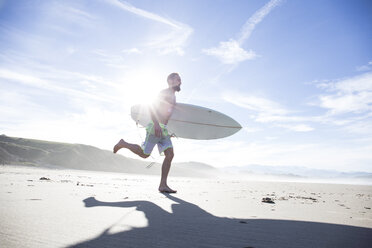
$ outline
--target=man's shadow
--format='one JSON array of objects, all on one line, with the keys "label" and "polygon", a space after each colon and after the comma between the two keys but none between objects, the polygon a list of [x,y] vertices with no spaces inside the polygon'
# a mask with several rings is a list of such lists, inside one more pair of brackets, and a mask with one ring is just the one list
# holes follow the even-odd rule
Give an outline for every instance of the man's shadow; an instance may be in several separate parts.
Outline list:
[{"label": "man's shadow", "polygon": [[172,214],[166,211],[150,201],[137,201],[105,202],[99,201],[92,197],[83,200],[86,207],[93,207],[100,206],[125,208],[136,207],[136,211],[143,211],[148,221],[148,226],[112,234],[106,229],[96,238],[73,245],[71,247],[176,247],[235,247],[239,248],[250,247],[321,247],[371,247],[372,241],[372,229],[342,225],[299,221],[264,219],[237,219],[214,216],[194,204],[185,201],[172,195],[164,194],[169,200],[176,202],[172,206]]}]

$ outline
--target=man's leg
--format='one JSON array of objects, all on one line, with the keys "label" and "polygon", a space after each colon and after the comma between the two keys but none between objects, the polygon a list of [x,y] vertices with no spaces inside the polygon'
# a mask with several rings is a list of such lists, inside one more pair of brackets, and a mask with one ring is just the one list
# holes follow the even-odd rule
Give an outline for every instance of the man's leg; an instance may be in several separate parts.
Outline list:
[{"label": "man's leg", "polygon": [[128,149],[139,156],[143,158],[146,158],[150,156],[146,154],[145,154],[140,146],[136,144],[133,144],[125,142],[122,138],[118,143],[114,146],[113,153],[117,153],[121,148],[126,148]]},{"label": "man's leg", "polygon": [[160,192],[167,193],[174,193],[178,192],[176,190],[172,190],[167,184],[167,179],[169,172],[172,160],[174,156],[173,148],[169,148],[164,151],[165,157],[165,158],[162,165],[161,179],[159,189]]}]

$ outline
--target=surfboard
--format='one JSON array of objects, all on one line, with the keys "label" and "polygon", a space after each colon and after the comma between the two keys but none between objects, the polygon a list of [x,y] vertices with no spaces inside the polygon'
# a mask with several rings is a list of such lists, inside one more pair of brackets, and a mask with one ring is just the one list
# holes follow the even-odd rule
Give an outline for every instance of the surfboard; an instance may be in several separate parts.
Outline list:
[{"label": "surfboard", "polygon": [[[182,103],[177,103],[172,114],[167,126],[169,133],[181,138],[203,140],[217,139],[227,137],[236,133],[242,128],[239,123],[227,115],[211,109],[194,105]],[[138,104],[131,107],[131,116],[134,121],[144,127],[148,125],[151,121],[151,117],[148,105]]]}]

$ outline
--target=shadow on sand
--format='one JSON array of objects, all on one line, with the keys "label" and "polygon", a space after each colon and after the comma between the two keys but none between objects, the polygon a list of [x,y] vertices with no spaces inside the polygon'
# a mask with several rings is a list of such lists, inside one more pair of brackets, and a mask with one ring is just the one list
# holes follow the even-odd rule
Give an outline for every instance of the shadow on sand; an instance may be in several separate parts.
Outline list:
[{"label": "shadow on sand", "polygon": [[152,202],[144,201],[101,202],[92,197],[84,199],[85,207],[91,207],[101,206],[127,208],[134,207],[144,213],[148,221],[148,227],[134,228],[128,231],[111,234],[106,230],[96,238],[80,243],[72,245],[71,247],[144,247],[160,247],[165,248],[170,247],[174,248],[183,247],[191,248],[196,247],[235,247],[239,248],[250,247],[258,248],[263,247],[334,247],[359,247],[372,247],[372,229],[343,225],[298,221],[262,219],[238,219],[218,217],[207,212],[196,205],[180,199],[172,195],[165,194],[168,198],[176,203],[172,205],[172,213],[167,212]]}]

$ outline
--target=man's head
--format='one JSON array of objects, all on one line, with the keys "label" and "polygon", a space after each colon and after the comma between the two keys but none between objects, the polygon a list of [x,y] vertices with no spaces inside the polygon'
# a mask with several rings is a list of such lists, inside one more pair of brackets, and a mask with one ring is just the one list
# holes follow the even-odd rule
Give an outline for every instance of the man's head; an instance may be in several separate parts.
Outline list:
[{"label": "man's head", "polygon": [[178,93],[181,89],[180,88],[181,83],[181,79],[178,73],[172,73],[168,76],[167,80],[169,87],[173,89],[174,91],[178,91]]}]

